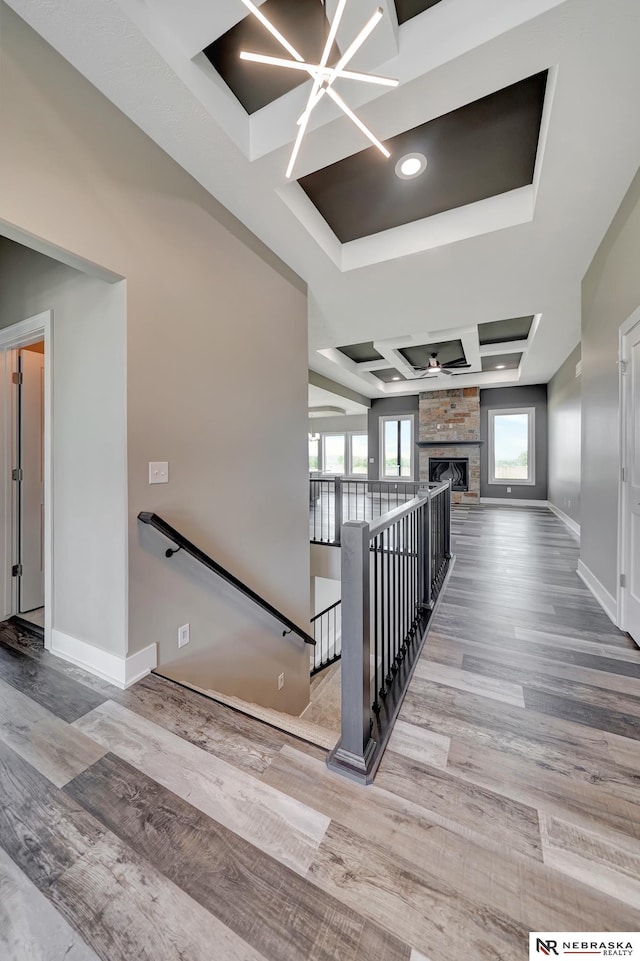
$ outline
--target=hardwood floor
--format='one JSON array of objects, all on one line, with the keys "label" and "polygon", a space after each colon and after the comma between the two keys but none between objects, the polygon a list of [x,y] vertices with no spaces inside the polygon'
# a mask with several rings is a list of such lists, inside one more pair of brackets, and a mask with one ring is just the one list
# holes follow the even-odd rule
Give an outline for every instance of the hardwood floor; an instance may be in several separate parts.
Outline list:
[{"label": "hardwood floor", "polygon": [[640,929],[640,650],[614,628],[576,575],[577,542],[552,514],[538,509],[456,508],[453,525],[457,561],[374,785],[364,789],[327,771],[323,750],[154,675],[123,692],[44,652],[40,644],[13,626],[0,626],[0,958],[4,961],[332,961],[525,961],[531,930],[632,931]]}]

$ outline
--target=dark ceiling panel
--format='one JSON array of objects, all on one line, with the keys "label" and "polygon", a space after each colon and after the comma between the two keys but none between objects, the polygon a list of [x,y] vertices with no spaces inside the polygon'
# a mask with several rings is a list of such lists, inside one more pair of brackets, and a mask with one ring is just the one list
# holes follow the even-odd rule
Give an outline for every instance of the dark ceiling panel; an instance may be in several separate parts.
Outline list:
[{"label": "dark ceiling panel", "polygon": [[466,360],[462,344],[459,339],[450,341],[409,347],[398,351],[413,367],[427,367],[429,360],[430,354],[437,354],[438,361],[442,364],[447,363],[461,359]]},{"label": "dark ceiling panel", "polygon": [[[288,59],[289,54],[254,16],[250,14],[203,50],[206,56],[247,112],[251,114],[272,102],[309,79],[306,73],[239,60],[241,50]],[[260,9],[302,56],[310,62],[319,62],[329,26],[320,0],[267,0]],[[329,64],[335,63],[340,55],[335,43]]]},{"label": "dark ceiling panel", "polygon": [[[534,171],[547,75],[545,71],[385,141],[392,157],[387,161],[374,146],[300,179],[299,183],[341,242],[347,242],[491,197],[532,183]],[[425,172],[413,180],[400,179],[395,173],[395,164],[403,155],[422,152],[429,162]]]},{"label": "dark ceiling panel", "polygon": [[512,318],[478,325],[479,341],[480,345],[490,345],[527,339],[534,319],[532,314],[531,316]]},{"label": "dark ceiling panel", "polygon": [[386,369],[373,371],[371,373],[380,380],[386,383],[396,381],[404,381],[407,379],[399,373],[395,368],[390,368]]},{"label": "dark ceiling panel", "polygon": [[482,357],[482,371],[493,371],[499,369],[518,369],[522,357],[522,353],[511,353],[509,354],[486,356]]},{"label": "dark ceiling panel", "polygon": [[369,362],[381,359],[382,355],[374,348],[373,342],[363,343],[339,347],[340,351],[356,363],[360,363]]},{"label": "dark ceiling panel", "polygon": [[395,4],[399,25],[416,16],[440,2],[440,0],[395,0]]}]

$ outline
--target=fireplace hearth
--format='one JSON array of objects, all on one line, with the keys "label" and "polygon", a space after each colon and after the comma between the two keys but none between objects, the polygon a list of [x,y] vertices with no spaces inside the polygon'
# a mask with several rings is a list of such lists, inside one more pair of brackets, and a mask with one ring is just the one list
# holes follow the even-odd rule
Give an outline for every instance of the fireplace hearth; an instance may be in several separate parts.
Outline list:
[{"label": "fireplace hearth", "polygon": [[469,458],[429,458],[429,483],[441,483],[451,479],[452,484],[451,491],[466,492],[469,490]]}]

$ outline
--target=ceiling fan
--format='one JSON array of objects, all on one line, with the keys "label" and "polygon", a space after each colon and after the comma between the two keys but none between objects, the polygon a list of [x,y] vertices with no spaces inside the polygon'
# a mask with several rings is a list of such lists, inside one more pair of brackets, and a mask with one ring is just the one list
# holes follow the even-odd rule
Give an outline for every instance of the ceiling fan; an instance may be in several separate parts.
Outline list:
[{"label": "ceiling fan", "polygon": [[466,358],[462,357],[450,362],[442,363],[438,362],[438,353],[434,353],[429,356],[428,366],[424,367],[415,367],[414,369],[418,371],[423,371],[421,377],[427,377],[431,375],[437,375],[441,373],[448,375],[453,375],[456,370],[469,369],[472,365],[466,362]]}]

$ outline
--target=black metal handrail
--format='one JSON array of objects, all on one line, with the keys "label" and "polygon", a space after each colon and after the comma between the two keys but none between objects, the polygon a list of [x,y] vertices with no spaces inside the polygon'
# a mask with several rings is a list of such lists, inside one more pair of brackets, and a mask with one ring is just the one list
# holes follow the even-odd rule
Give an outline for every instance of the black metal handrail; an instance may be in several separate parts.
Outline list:
[{"label": "black metal handrail", "polygon": [[165,556],[169,558],[182,549],[208,569],[225,580],[285,626],[287,630],[283,631],[283,636],[289,633],[294,633],[308,644],[313,646],[317,643],[310,635],[253,590],[228,571],[190,541],[183,535],[156,514],[151,512],[140,512],[137,517],[141,522],[154,528],[178,546],[174,549],[165,550]]}]

